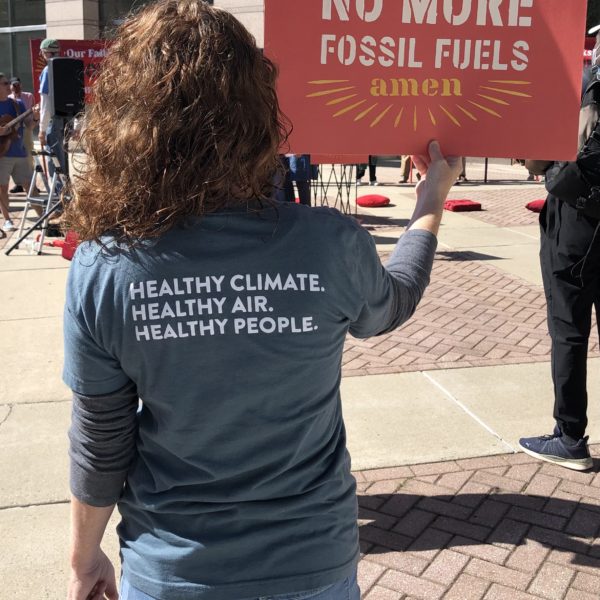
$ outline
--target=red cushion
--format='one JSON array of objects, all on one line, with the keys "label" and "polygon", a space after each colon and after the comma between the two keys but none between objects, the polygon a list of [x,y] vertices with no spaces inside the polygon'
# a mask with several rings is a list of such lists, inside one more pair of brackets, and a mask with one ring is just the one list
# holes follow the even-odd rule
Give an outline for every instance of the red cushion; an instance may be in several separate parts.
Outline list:
[{"label": "red cushion", "polygon": [[73,231],[68,231],[65,236],[64,243],[62,247],[62,257],[68,260],[72,260],[74,254],[79,244],[79,239],[77,234]]},{"label": "red cushion", "polygon": [[369,194],[357,198],[357,204],[362,207],[381,207],[386,206],[390,204],[390,198],[377,194]]},{"label": "red cushion", "polygon": [[461,199],[459,200],[447,200],[444,204],[444,208],[449,211],[455,212],[481,211],[481,203],[472,201],[467,199]]},{"label": "red cushion", "polygon": [[539,200],[534,200],[526,204],[526,208],[531,211],[538,213],[541,212],[545,202],[545,199],[537,199]]}]

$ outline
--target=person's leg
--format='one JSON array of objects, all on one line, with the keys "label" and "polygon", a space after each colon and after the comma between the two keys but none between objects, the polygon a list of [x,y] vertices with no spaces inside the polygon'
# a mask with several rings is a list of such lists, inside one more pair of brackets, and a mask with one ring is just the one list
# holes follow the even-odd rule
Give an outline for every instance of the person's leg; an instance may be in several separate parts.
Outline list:
[{"label": "person's leg", "polygon": [[33,139],[33,130],[29,128],[25,128],[24,133],[24,145],[27,152],[28,157],[28,161],[31,169],[33,172],[34,163],[32,153],[34,148]]},{"label": "person's leg", "polygon": [[0,209],[6,225],[6,222],[10,222],[9,201],[9,195],[8,191],[13,159],[9,157],[2,157],[0,160]]},{"label": "person's leg", "polygon": [[369,182],[371,183],[375,183],[377,182],[376,171],[376,165],[369,165]]},{"label": "person's leg", "polygon": [[284,156],[279,156],[284,169],[284,174],[278,173],[278,179],[275,184],[276,188],[276,200],[282,202],[295,202],[293,186],[289,165],[289,158]]},{"label": "person's leg", "polygon": [[[65,122],[63,118],[59,117],[55,117],[51,121],[47,131],[47,144],[48,148],[57,158],[60,164],[62,170],[65,175],[68,173],[67,166],[67,161],[64,146],[64,132]],[[48,160],[50,176],[54,174],[54,164],[52,160]]]},{"label": "person's leg", "polygon": [[311,205],[311,186],[310,181],[296,181],[296,185],[298,190],[298,194],[301,204],[309,206]]},{"label": "person's leg", "polygon": [[591,326],[591,314],[598,286],[598,262],[600,258],[600,242],[593,236],[598,223],[577,215],[577,211],[564,202],[557,202],[557,232],[551,247],[553,251],[551,285],[551,312],[549,316],[549,327],[552,340],[552,366],[555,391],[555,402],[554,415],[563,433],[575,440],[584,437],[587,422],[587,361],[588,345]]},{"label": "person's leg", "polygon": [[590,256],[592,271],[585,269],[581,270],[581,260],[589,249],[593,238],[593,229],[590,220],[577,218],[577,211],[550,195],[540,215],[541,233],[541,244],[540,255],[544,287],[547,303],[548,328],[551,339],[551,369],[554,388],[554,414],[556,425],[554,432],[550,435],[519,439],[519,445],[524,451],[538,458],[577,470],[587,470],[593,466],[584,434],[587,423],[587,392],[586,387],[587,365],[587,352],[594,292],[597,287],[597,262],[600,256]]},{"label": "person's leg", "polygon": [[466,172],[466,157],[461,157],[462,168],[461,172],[458,177],[459,181],[467,181]]},{"label": "person's leg", "polygon": [[25,158],[17,158],[13,167],[12,174],[12,179],[16,184],[21,186],[27,191],[32,180],[33,169],[31,168],[30,157]]},{"label": "person's leg", "polygon": [[0,185],[0,210],[5,221],[9,221],[10,219],[9,204],[8,185]]},{"label": "person's leg", "polygon": [[368,166],[369,170],[369,182],[372,186],[373,185],[377,183],[376,172],[377,159],[376,156],[369,156]]},{"label": "person's leg", "polygon": [[364,164],[357,164],[356,167],[356,179],[358,183],[361,183],[361,181],[366,171],[366,165]]},{"label": "person's leg", "polygon": [[585,434],[587,423],[587,410],[588,398],[586,385],[588,344],[591,327],[591,312],[593,301],[589,288],[579,288],[571,282],[555,278],[552,287],[552,313],[550,317],[552,332],[552,373],[555,393],[554,416],[562,432],[575,440],[581,439]]},{"label": "person's leg", "polygon": [[410,175],[410,169],[411,159],[410,155],[402,155],[401,160],[401,176],[400,183],[406,183]]}]

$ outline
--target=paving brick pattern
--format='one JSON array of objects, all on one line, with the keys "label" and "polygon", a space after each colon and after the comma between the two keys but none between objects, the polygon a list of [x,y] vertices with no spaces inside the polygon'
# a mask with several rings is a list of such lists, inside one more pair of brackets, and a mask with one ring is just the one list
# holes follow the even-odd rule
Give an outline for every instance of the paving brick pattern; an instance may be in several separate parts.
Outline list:
[{"label": "paving brick pattern", "polygon": [[[433,268],[432,282],[412,319],[403,327],[382,336],[361,340],[348,337],[343,360],[343,372],[345,376],[352,376],[464,367],[537,362],[550,360],[550,341],[547,333],[543,290],[486,263],[481,256],[473,252],[439,252]],[[590,356],[600,356],[596,334],[591,336]]]},{"label": "paving brick pattern", "polygon": [[522,453],[356,472],[362,557],[359,566],[359,583],[365,600],[445,599],[450,600],[586,600],[600,596],[600,444],[591,448],[597,467],[590,473],[579,473],[538,461]]},{"label": "paving brick pattern", "polygon": [[533,225],[538,225],[538,214],[527,209],[526,204],[533,200],[543,199],[547,196],[543,185],[533,184],[526,186],[522,185],[513,187],[506,187],[502,189],[486,190],[479,189],[470,191],[468,186],[453,187],[449,199],[469,199],[481,203],[482,210],[468,213],[469,217],[500,227],[509,227]]}]

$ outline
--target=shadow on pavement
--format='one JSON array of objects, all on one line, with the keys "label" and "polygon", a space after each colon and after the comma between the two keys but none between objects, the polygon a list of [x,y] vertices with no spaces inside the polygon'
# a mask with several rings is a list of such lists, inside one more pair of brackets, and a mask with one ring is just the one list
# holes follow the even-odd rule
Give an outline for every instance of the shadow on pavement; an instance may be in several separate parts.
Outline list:
[{"label": "shadow on pavement", "polygon": [[600,505],[552,497],[532,496],[513,493],[492,492],[477,494],[436,495],[428,496],[406,493],[398,493],[373,496],[358,495],[361,543],[366,554],[379,554],[393,552],[422,552],[447,548],[490,545],[519,546],[531,540],[548,549],[571,553],[570,564],[600,568],[600,543],[593,544],[600,531]]},{"label": "shadow on pavement", "polygon": [[458,261],[456,262],[473,261],[498,260],[504,260],[504,258],[492,255],[485,254],[473,251],[436,251],[436,258],[449,261]]},{"label": "shadow on pavement", "polygon": [[[385,216],[362,214],[358,216],[358,220],[363,227],[368,230],[371,230],[378,227],[403,228],[407,226],[409,222],[409,219],[400,218],[396,218]],[[392,204],[387,206],[393,206]]]}]

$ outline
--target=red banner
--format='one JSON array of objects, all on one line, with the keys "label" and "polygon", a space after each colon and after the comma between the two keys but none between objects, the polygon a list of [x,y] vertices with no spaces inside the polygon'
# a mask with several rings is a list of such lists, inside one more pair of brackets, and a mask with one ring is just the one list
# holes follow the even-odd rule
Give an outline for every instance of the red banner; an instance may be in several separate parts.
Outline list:
[{"label": "red banner", "polygon": [[592,53],[596,43],[596,39],[594,35],[593,37],[587,37],[585,38],[584,59],[585,64],[588,65],[591,63]]},{"label": "red banner", "polygon": [[467,156],[512,157],[517,156],[565,160],[575,158],[578,133],[578,112],[581,89],[586,0],[384,0],[265,0],[265,52],[281,67],[278,88],[282,109],[295,125],[290,140],[291,152],[334,154],[394,154],[423,153],[429,139],[438,138],[445,152]]},{"label": "red banner", "polygon": [[[79,59],[83,61],[85,70],[84,74],[85,96],[86,103],[90,102],[92,98],[91,90],[94,77],[98,72],[106,53],[109,42],[105,40],[59,40],[61,51],[59,56]],[[30,40],[30,46],[32,70],[33,79],[35,88],[34,93],[36,98],[36,102],[39,102],[39,78],[46,63],[39,52],[42,39]]]}]

